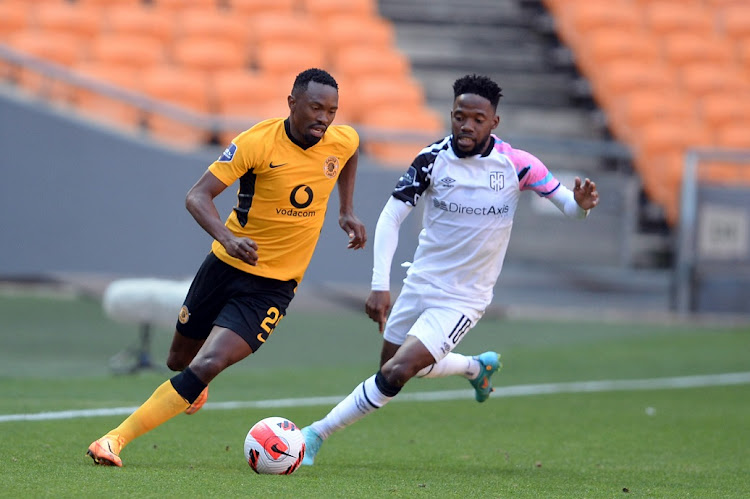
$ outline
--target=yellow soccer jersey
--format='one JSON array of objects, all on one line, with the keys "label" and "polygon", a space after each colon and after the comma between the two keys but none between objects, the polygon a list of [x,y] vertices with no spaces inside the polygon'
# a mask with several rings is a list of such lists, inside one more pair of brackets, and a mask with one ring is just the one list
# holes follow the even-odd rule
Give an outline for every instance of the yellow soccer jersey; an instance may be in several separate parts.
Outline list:
[{"label": "yellow soccer jersey", "polygon": [[311,259],[323,225],[329,198],[342,169],[358,148],[359,138],[355,129],[344,125],[330,126],[321,140],[305,150],[292,141],[286,131],[283,117],[261,122],[237,136],[219,159],[209,166],[209,170],[228,187],[239,179],[238,201],[225,224],[236,236],[252,238],[258,245],[258,261],[255,267],[228,255],[224,247],[215,239],[211,249],[219,259],[232,266],[249,273],[279,280],[295,280],[300,282]]}]

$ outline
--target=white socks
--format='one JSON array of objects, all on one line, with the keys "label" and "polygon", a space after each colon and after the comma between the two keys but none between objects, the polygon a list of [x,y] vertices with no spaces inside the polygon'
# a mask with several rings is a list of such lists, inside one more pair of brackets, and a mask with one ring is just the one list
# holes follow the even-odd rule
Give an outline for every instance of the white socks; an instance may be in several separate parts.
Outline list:
[{"label": "white socks", "polygon": [[[395,387],[383,387],[390,394],[384,394],[378,386],[375,374],[361,383],[344,399],[333,408],[324,418],[309,425],[323,440],[327,439],[331,434],[350,425],[386,404],[397,394],[399,389]],[[435,378],[456,375],[460,375],[468,379],[474,379],[480,374],[480,362],[472,357],[454,353],[449,353],[438,362],[427,367],[417,373],[416,377]],[[380,386],[387,385],[381,376]]]},{"label": "white socks", "polygon": [[322,419],[311,424],[311,428],[325,441],[331,434],[355,422],[389,402],[394,396],[387,396],[380,391],[376,384],[377,373],[361,383],[343,400],[337,405]]},{"label": "white socks", "polygon": [[441,360],[419,371],[415,376],[422,378],[436,378],[454,375],[460,375],[468,379],[474,379],[479,375],[481,367],[479,361],[472,357],[450,352]]}]

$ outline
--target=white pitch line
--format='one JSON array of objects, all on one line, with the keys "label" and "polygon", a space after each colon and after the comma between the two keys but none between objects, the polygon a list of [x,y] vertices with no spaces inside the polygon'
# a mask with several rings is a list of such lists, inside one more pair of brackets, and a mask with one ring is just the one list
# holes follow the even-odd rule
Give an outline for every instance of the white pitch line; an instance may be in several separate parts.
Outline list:
[{"label": "white pitch line", "polygon": [[[495,388],[492,398],[542,395],[549,394],[672,389],[750,384],[750,372],[628,380],[612,380],[518,385]],[[206,403],[204,410],[216,409],[221,410],[251,408],[280,408],[325,405],[334,405],[343,399],[345,395],[332,396],[278,399],[253,401],[213,402]],[[120,415],[130,415],[138,406],[114,408],[44,412],[29,414],[16,414],[0,415],[0,422],[53,420]],[[444,391],[404,393],[393,401],[441,401],[473,398],[473,390],[450,390]]]}]

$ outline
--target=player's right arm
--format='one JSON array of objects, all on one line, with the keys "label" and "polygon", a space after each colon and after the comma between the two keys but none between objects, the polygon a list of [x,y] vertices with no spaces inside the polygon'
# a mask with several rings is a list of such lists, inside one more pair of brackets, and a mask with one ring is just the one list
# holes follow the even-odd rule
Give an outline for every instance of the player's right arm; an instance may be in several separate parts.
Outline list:
[{"label": "player's right arm", "polygon": [[403,221],[412,210],[412,206],[394,197],[390,197],[379,217],[376,227],[373,246],[374,260],[373,273],[371,285],[371,291],[366,302],[366,311],[369,317],[379,325],[379,330],[382,334],[391,303],[390,296],[390,271],[393,258],[398,244],[399,230]]},{"label": "player's right arm", "polygon": [[209,170],[207,170],[189,191],[186,197],[186,208],[202,228],[222,245],[230,256],[237,258],[251,265],[256,265],[258,257],[257,250],[257,244],[249,238],[237,237],[226,227],[219,214],[213,199],[226,189],[226,185]]}]

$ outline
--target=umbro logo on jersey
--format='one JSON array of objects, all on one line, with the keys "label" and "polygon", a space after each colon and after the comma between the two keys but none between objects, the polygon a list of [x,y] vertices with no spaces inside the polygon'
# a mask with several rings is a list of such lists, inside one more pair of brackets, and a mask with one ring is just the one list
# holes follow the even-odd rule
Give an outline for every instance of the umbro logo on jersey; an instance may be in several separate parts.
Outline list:
[{"label": "umbro logo on jersey", "polygon": [[437,182],[437,187],[441,187],[448,188],[453,187],[455,184],[456,180],[450,177],[444,177]]},{"label": "umbro logo on jersey", "polygon": [[271,169],[280,167],[289,164],[287,163],[277,164],[273,164],[273,162],[271,162],[270,161],[269,166]]}]

